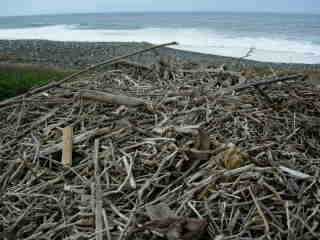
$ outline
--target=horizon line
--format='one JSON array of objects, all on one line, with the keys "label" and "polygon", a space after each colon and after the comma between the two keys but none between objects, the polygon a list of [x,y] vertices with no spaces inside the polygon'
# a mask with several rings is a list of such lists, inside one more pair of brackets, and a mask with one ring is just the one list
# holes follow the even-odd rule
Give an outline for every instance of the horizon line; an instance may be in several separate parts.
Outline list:
[{"label": "horizon line", "polygon": [[200,10],[192,11],[177,11],[179,10],[171,11],[167,11],[169,10],[163,11],[132,11],[128,10],[130,11],[111,11],[83,12],[65,12],[53,13],[55,12],[47,13],[33,13],[27,14],[5,15],[0,15],[0,18],[5,17],[21,17],[42,16],[47,16],[68,15],[80,15],[101,14],[142,14],[140,13],[148,14],[171,13],[171,14],[175,13],[179,14],[184,13],[248,13],[250,14],[255,13],[276,14],[285,14],[292,15],[296,14],[311,15],[320,15],[320,12],[307,12],[299,11],[301,12],[295,11],[252,11],[248,10],[242,11],[243,10],[238,11],[232,10],[208,10],[204,11]]}]

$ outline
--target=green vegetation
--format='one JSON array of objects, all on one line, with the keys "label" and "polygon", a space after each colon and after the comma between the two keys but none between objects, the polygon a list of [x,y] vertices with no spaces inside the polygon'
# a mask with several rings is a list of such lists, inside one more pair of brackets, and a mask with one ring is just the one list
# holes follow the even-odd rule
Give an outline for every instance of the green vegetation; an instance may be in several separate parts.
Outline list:
[{"label": "green vegetation", "polygon": [[22,94],[32,88],[44,85],[51,81],[55,81],[60,79],[70,73],[66,71],[54,68],[35,66],[31,65],[13,64],[0,64],[0,100],[16,96],[17,95]]}]

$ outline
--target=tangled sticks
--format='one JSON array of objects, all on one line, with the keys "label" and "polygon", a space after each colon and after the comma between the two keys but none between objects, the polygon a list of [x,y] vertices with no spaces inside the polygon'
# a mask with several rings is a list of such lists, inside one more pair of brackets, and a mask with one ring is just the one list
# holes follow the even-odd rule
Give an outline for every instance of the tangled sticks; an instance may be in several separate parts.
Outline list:
[{"label": "tangled sticks", "polygon": [[[284,76],[281,83],[267,82],[261,90],[271,101],[238,74],[212,69],[186,69],[183,65],[168,70],[171,74],[161,74],[153,67],[141,68],[137,65],[127,63],[115,66],[109,70],[83,74],[74,80],[13,102],[0,108],[1,153],[0,158],[0,230],[2,239],[137,239],[205,239],[319,239],[319,147],[320,91],[302,80],[303,75]],[[238,86],[248,86],[237,93]]]}]

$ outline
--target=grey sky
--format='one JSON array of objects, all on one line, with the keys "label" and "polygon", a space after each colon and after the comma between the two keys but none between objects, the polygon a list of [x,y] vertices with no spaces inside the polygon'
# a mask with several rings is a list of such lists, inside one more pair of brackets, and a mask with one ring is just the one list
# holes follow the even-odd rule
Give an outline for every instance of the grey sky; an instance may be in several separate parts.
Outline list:
[{"label": "grey sky", "polygon": [[97,12],[124,11],[256,11],[279,12],[307,12],[320,13],[320,0],[236,0],[0,0],[0,16],[17,15],[42,14],[53,13]]}]

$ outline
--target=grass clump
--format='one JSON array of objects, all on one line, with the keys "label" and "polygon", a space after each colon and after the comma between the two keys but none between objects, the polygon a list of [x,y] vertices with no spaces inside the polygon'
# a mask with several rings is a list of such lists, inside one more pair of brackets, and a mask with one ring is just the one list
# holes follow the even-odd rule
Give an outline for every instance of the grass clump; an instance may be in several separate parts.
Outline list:
[{"label": "grass clump", "polygon": [[0,100],[2,100],[22,94],[26,92],[32,88],[44,85],[51,81],[55,81],[60,79],[71,73],[67,71],[55,68],[43,67],[30,65],[14,64],[0,64]]}]

